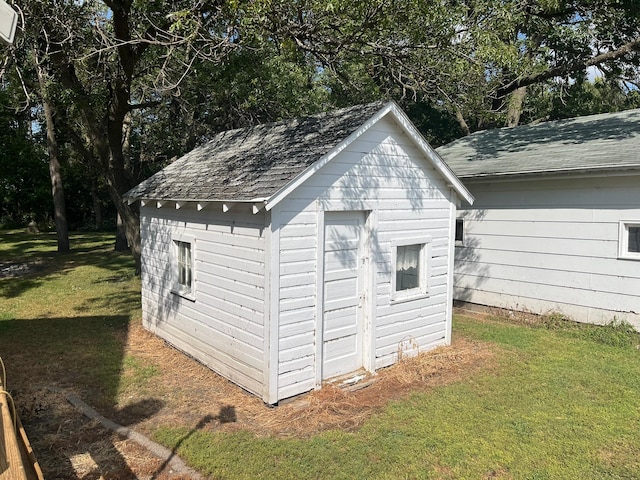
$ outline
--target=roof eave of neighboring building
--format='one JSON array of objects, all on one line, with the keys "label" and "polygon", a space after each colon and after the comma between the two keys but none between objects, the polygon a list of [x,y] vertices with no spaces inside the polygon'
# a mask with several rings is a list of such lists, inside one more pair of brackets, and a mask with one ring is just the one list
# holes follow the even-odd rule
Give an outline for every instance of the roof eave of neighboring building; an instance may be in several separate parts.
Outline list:
[{"label": "roof eave of neighboring building", "polygon": [[545,170],[536,170],[513,172],[476,173],[470,174],[461,174],[457,177],[466,182],[475,181],[498,180],[510,180],[525,179],[533,177],[565,177],[568,175],[581,175],[590,176],[596,174],[615,176],[630,174],[640,171],[640,164],[636,165],[602,165],[586,167],[580,167]]},{"label": "roof eave of neighboring building", "polygon": [[375,114],[346,138],[275,193],[266,201],[266,209],[270,210],[274,207],[305,181],[324,166],[385,116],[391,114],[407,135],[411,138],[426,157],[430,159],[433,165],[446,180],[449,187],[454,189],[458,195],[471,205],[475,200],[473,196],[451,169],[428,143],[393,99],[387,103]]}]

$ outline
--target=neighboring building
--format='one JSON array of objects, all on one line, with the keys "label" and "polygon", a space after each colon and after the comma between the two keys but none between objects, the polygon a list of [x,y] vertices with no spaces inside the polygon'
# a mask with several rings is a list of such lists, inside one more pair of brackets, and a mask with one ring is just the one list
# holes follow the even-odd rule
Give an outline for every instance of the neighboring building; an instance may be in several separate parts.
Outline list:
[{"label": "neighboring building", "polygon": [[454,234],[457,203],[474,199],[394,102],[353,107],[302,119],[221,133],[127,193],[126,198],[141,201],[143,326],[270,404],[321,386],[324,380],[364,369],[370,372],[395,362],[401,354],[412,354],[451,342]]},{"label": "neighboring building", "polygon": [[593,323],[606,323],[616,318],[640,327],[640,109],[525,126],[478,132],[436,150],[477,198],[472,208],[463,208],[458,215],[454,298],[471,303],[537,313],[561,312],[577,321]]}]

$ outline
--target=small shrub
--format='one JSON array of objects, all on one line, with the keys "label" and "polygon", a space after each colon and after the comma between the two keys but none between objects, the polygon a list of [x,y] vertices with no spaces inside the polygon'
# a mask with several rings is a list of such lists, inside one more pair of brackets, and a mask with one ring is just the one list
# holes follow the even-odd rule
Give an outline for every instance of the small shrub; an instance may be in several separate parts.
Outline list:
[{"label": "small shrub", "polygon": [[640,333],[632,325],[625,321],[614,319],[606,325],[598,326],[592,326],[588,331],[588,337],[593,340],[603,344],[618,347],[628,347],[640,345]]},{"label": "small shrub", "polygon": [[608,323],[603,325],[596,325],[576,322],[558,312],[554,312],[549,314],[542,316],[539,325],[546,329],[551,330],[568,332],[573,336],[590,340],[602,344],[617,347],[630,347],[640,345],[640,333],[632,325],[625,321],[615,318]]}]

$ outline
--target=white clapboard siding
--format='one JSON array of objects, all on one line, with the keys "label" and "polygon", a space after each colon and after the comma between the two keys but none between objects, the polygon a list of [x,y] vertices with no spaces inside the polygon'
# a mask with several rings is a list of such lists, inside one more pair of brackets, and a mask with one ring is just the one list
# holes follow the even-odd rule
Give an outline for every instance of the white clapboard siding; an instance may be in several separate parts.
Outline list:
[{"label": "white clapboard siding", "polygon": [[[383,119],[311,177],[278,206],[280,263],[279,324],[279,358],[278,397],[282,398],[304,392],[316,385],[317,330],[323,327],[317,324],[318,274],[323,268],[316,263],[322,257],[318,240],[319,211],[376,211],[377,223],[369,255],[373,278],[373,292],[369,292],[371,311],[376,313],[376,331],[370,333],[375,367],[387,366],[397,359],[398,341],[404,338],[414,338],[420,351],[445,343],[448,277],[450,225],[450,191],[439,175],[395,124]],[[428,295],[417,300],[393,303],[390,298],[391,275],[395,273],[395,267],[390,265],[392,240],[430,238],[432,256],[429,260],[432,276]]]},{"label": "white clapboard siding", "polygon": [[[264,215],[234,213],[232,220],[229,215],[211,210],[157,208],[153,205],[142,207],[141,228],[143,256],[143,320],[146,327],[217,372],[259,395],[263,395],[265,288],[265,264]],[[175,278],[171,269],[172,243],[181,234],[194,239],[194,266],[195,301],[183,298],[171,292]]]},{"label": "white clapboard siding", "polygon": [[476,200],[475,206],[461,210],[458,217],[464,219],[464,246],[456,248],[454,297],[469,302],[541,313],[559,311],[579,321],[602,323],[615,317],[640,325],[640,262],[618,258],[619,221],[640,221],[640,175],[608,176],[593,175],[591,178],[541,179],[523,182],[470,183],[469,187]]}]

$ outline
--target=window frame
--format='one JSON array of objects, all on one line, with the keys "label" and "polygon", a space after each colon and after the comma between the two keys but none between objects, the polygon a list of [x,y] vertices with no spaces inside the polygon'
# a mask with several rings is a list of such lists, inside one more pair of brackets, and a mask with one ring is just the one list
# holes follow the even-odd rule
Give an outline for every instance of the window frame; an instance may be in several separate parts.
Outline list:
[{"label": "window frame", "polygon": [[[454,228],[454,244],[456,247],[461,246],[459,247],[465,246],[465,223],[464,218],[456,218]],[[461,239],[458,241],[458,224],[460,224],[460,235]]]},{"label": "window frame", "polygon": [[[432,257],[431,237],[413,237],[405,240],[393,240],[391,243],[391,293],[390,298],[392,303],[408,301],[429,297]],[[418,272],[418,287],[397,291],[397,259],[398,247],[412,246],[410,245],[420,245]]]},{"label": "window frame", "polygon": [[[196,241],[194,236],[181,234],[182,235],[174,235],[171,240],[171,272],[172,284],[171,293],[175,294],[188,300],[195,301],[196,285],[195,252]],[[191,282],[189,287],[180,282],[181,259],[180,261],[181,245],[189,245],[190,254],[188,266],[190,269],[190,278]]]},{"label": "window frame", "polygon": [[640,220],[621,220],[619,223],[618,255],[618,259],[636,260],[640,260],[640,252],[629,252],[629,227],[640,228]]}]

